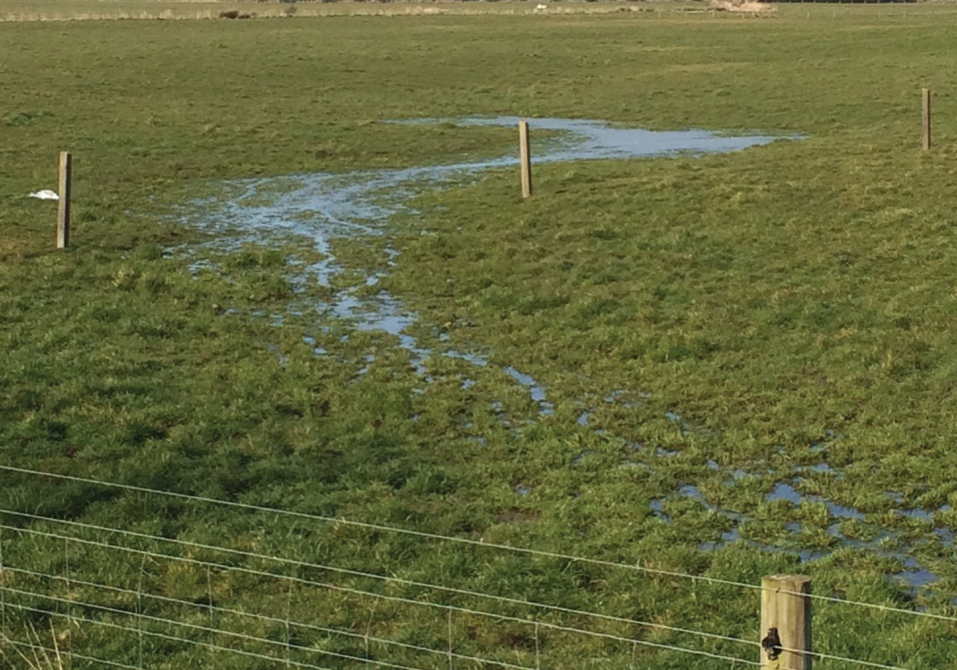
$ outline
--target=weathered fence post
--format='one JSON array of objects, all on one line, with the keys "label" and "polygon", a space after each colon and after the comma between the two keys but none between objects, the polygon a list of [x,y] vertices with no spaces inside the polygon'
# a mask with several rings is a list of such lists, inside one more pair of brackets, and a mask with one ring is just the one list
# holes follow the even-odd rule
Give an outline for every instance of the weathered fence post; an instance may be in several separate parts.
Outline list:
[{"label": "weathered fence post", "polygon": [[922,92],[923,122],[922,124],[923,130],[923,150],[929,150],[931,146],[931,90],[924,88]]},{"label": "weathered fence post", "polygon": [[59,158],[59,193],[57,228],[57,248],[61,249],[69,246],[70,226],[70,211],[72,172],[72,158],[70,152],[61,152]]},{"label": "weathered fence post", "polygon": [[529,128],[527,121],[521,119],[519,123],[520,147],[521,177],[522,194],[523,198],[529,197],[532,192],[531,161],[530,157]]},{"label": "weathered fence post", "polygon": [[761,633],[762,638],[760,654],[761,670],[812,670],[810,578],[802,575],[774,575],[762,578],[761,603]]}]

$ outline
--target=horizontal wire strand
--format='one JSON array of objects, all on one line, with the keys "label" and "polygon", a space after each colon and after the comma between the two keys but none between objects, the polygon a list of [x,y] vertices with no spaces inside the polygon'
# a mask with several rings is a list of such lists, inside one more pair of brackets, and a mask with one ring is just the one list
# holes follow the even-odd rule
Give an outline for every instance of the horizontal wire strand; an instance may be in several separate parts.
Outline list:
[{"label": "horizontal wire strand", "polygon": [[957,623],[957,617],[926,612],[905,609],[892,606],[854,601],[844,599],[831,596],[819,595],[814,594],[775,588],[774,592],[788,595],[799,596],[821,601],[847,605],[859,606],[880,611],[909,615]]},{"label": "horizontal wire strand", "polygon": [[[763,590],[763,586],[703,576],[644,567],[639,564],[634,565],[480,541],[324,516],[221,500],[65,475],[43,472],[0,464],[1,470],[123,489],[143,493],[264,512],[426,538],[533,555],[618,568],[756,590]],[[841,604],[953,622],[957,622],[957,617],[904,609],[891,606],[850,600],[829,596],[781,590],[776,590],[781,593]],[[660,624],[645,623],[589,612],[570,610],[564,608],[495,596],[379,576],[367,573],[358,573],[363,576],[402,582],[414,585],[512,602],[629,623],[636,625],[661,626]],[[669,630],[751,644],[758,643],[693,630],[664,627]],[[900,668],[846,658],[814,653],[818,657],[896,670]],[[350,573],[345,569],[299,563],[304,566]],[[289,560],[253,555],[258,558],[283,561]],[[220,547],[204,547],[221,551],[234,551]],[[374,597],[391,598],[386,596],[359,591]],[[127,532],[116,529],[101,528],[109,532]],[[129,549],[103,544],[111,548],[129,551]],[[44,517],[37,517],[47,521],[60,521]],[[342,589],[333,585],[323,585],[324,587]],[[146,535],[151,539],[169,540]],[[484,612],[472,612],[479,614],[492,615]],[[228,566],[218,566],[227,569],[235,569]],[[10,513],[21,514],[10,510],[6,511]],[[11,530],[21,530],[11,526]],[[168,559],[176,557],[162,556]]]},{"label": "horizontal wire strand", "polygon": [[[83,601],[56,597],[35,592],[0,586],[0,590],[17,595],[32,596],[68,605],[87,607],[115,614],[119,614],[161,623],[184,627],[204,632],[216,633],[239,638],[245,641],[264,643],[268,645],[288,647],[283,643],[218,628],[214,628],[166,619]],[[887,670],[907,670],[901,667],[823,653],[790,648],[781,646],[780,650],[823,660],[831,660]],[[602,634],[594,634],[603,637],[608,637],[617,641],[628,641],[664,649],[677,650],[720,659],[756,665],[761,663],[723,655],[656,643],[650,643]],[[300,650],[306,650],[321,654],[404,670],[420,670],[407,666],[388,663],[340,653],[296,647]],[[531,666],[523,666],[505,663],[483,658],[452,653],[453,657],[461,659],[493,664],[520,670],[532,670]],[[112,626],[123,630],[151,635],[151,631],[145,631],[70,615],[59,615],[78,620],[85,620],[91,623]],[[212,606],[212,610],[258,618],[277,623],[287,623],[284,619],[244,613]],[[294,625],[331,633],[342,634],[361,639],[365,637],[361,634],[340,631],[289,621]],[[447,656],[448,651],[395,643],[415,650]],[[12,571],[57,579],[66,579],[55,575],[12,569]],[[155,598],[195,607],[196,603],[159,596]],[[98,587],[100,585],[71,578],[70,583]],[[110,590],[136,595],[135,591],[113,587],[104,587]],[[565,631],[570,629],[548,624],[538,624]],[[32,608],[10,603],[10,607],[33,610]],[[391,643],[391,641],[368,637],[372,641]]]},{"label": "horizontal wire strand", "polygon": [[[71,651],[64,651],[63,653],[68,654],[75,659],[90,661],[121,668],[132,670],[143,670],[135,666],[83,655],[75,653]],[[16,641],[8,637],[4,637],[0,642],[17,647],[24,647],[29,649],[55,653],[58,651],[54,648],[50,648],[38,645]],[[2,648],[0,648],[0,656],[3,655]]]},{"label": "horizontal wire strand", "polygon": [[758,646],[758,642],[711,633],[670,626],[663,624],[635,620],[592,612],[500,596],[394,577],[390,577],[343,568],[266,555],[223,547],[158,536],[65,520],[55,519],[26,513],[0,509],[0,511],[27,518],[139,538],[197,548],[292,565],[299,567],[323,570],[424,588],[521,605],[554,610],[577,615],[593,617],[606,620],[710,638]]},{"label": "horizontal wire strand", "polygon": [[[744,659],[655,643],[563,626],[503,615],[460,607],[383,595],[336,585],[280,575],[250,569],[224,565],[206,561],[177,557],[87,540],[29,529],[20,529],[4,526],[9,529],[59,539],[70,540],[116,550],[143,554],[156,558],[161,558],[219,568],[268,576],[278,579],[284,579],[335,590],[422,606],[428,606],[470,614],[474,614],[522,623],[539,625],[545,627],[575,633],[666,649],[679,650],[689,653],[749,664],[760,665]],[[810,652],[812,656],[822,659],[832,660],[888,670],[907,670],[898,666],[894,666],[816,652]],[[138,616],[148,619],[172,623],[211,632],[218,632],[229,635],[234,634],[227,631],[171,621],[101,606],[90,603],[79,603],[106,610],[131,616]],[[32,595],[73,604],[79,604],[75,601],[64,600],[42,594],[28,593]],[[805,651],[781,647],[782,650],[802,654],[809,653]],[[114,590],[124,591],[131,594],[136,592],[115,587],[105,587]],[[97,587],[101,585],[78,581],[72,578],[71,583],[84,583]],[[19,591],[1,586],[0,590],[15,593]],[[729,641],[740,642],[749,642],[736,638],[724,638]],[[34,573],[43,576],[63,580],[63,577]],[[431,650],[424,649],[435,653],[447,655],[447,651]],[[486,663],[486,659],[472,657],[467,660],[478,660]],[[273,644],[273,642],[256,638],[246,638]],[[343,657],[355,660],[367,660],[346,655]],[[13,572],[32,572],[11,568],[7,568]],[[525,666],[510,666],[524,670],[530,670]],[[627,623],[638,624],[629,620],[621,620]],[[363,638],[361,634],[352,634],[356,637]],[[376,638],[368,638],[372,640],[381,641]],[[388,581],[392,578],[382,578]],[[286,621],[273,619],[280,622]],[[368,575],[374,577],[381,577],[373,575]]]},{"label": "horizontal wire strand", "polygon": [[[321,655],[326,655],[353,661],[360,661],[364,663],[401,670],[422,670],[414,667],[329,651],[298,646],[293,647],[282,642],[231,631],[141,614],[136,614],[123,610],[81,601],[61,598],[34,592],[3,587],[10,593],[41,598],[59,603],[96,609],[105,612],[137,617],[159,623],[188,628],[197,631],[234,637],[245,642],[256,642],[276,647],[291,648],[301,651],[306,651]],[[75,621],[83,621],[96,625],[104,625],[122,630],[150,635],[160,635],[153,631],[131,628],[108,622],[91,619],[70,614],[61,615]],[[26,606],[19,607],[32,610],[34,609]]]},{"label": "horizontal wire strand", "polygon": [[856,659],[852,659],[818,652],[795,649],[782,646],[779,649],[784,652],[790,652],[796,654],[809,656],[816,660],[818,659],[825,660],[832,660],[857,664],[869,667],[879,668],[885,670],[908,670],[899,666],[895,666],[878,663]]},{"label": "horizontal wire strand", "polygon": [[[162,618],[101,605],[49,595],[7,587],[0,587],[11,593],[24,596],[30,596],[68,605],[87,607],[115,614],[121,614],[149,621],[187,628],[205,633],[215,633],[232,637],[248,642],[258,642],[272,646],[311,652],[324,656],[331,656],[351,661],[358,661],[397,670],[421,670],[410,666],[375,660],[338,652],[286,644],[286,643],[224,629]],[[85,621],[89,623],[109,626],[123,630],[145,635],[154,635],[154,631],[143,630],[139,628],[132,628],[94,619],[87,619],[69,614],[62,616],[67,616],[76,621]]]},{"label": "horizontal wire strand", "polygon": [[375,530],[494,549],[504,550],[549,558],[553,558],[662,575],[757,590],[762,587],[756,585],[704,576],[665,570],[598,559],[581,557],[502,544],[462,538],[344,519],[221,500],[130,485],[107,482],[67,475],[43,472],[6,465],[0,465],[1,470],[116,488],[132,491],[244,509],[331,523],[336,523]]},{"label": "horizontal wire strand", "polygon": [[[219,651],[244,655],[279,663],[284,663],[311,670],[332,670],[325,667],[291,660],[286,658],[272,657],[262,654],[221,646],[206,642],[173,636],[153,631],[143,631],[108,622],[95,620],[80,616],[62,613],[16,604],[7,604],[13,608],[54,617],[67,618],[73,621],[83,622],[139,634],[139,633],[172,641],[181,642]],[[315,650],[296,647],[298,650],[325,653]],[[184,626],[190,625],[176,622],[165,622],[173,625]],[[69,601],[65,601],[75,605],[80,604]],[[102,659],[92,658],[93,660],[98,662]],[[408,670],[423,670],[416,668],[411,668]],[[357,657],[356,660],[367,661]],[[285,643],[277,643],[285,647]]]},{"label": "horizontal wire strand", "polygon": [[[201,642],[155,632],[126,627],[107,622],[93,620],[80,616],[39,609],[17,604],[8,604],[9,607],[89,623],[95,625],[101,625],[129,632],[154,636],[175,641],[179,641],[228,652],[241,653],[282,663],[286,660]],[[660,649],[686,653],[753,666],[760,666],[759,662],[752,661],[745,659],[658,643],[651,643],[608,635],[595,633],[598,636],[633,643],[642,644]],[[250,641],[256,641],[288,648],[285,643],[208,628],[197,625],[165,620],[160,621],[176,626],[183,626],[203,631],[235,636]],[[423,670],[415,668],[339,654],[327,651],[300,647],[294,647],[299,651],[306,651],[345,658],[358,661],[408,670]],[[72,601],[25,591],[25,595],[32,595],[76,606],[85,606],[99,608],[99,606],[76,601]],[[330,670],[324,667],[290,661],[292,664],[317,670]],[[541,624],[558,630],[575,631],[560,626]],[[0,587],[10,591],[16,591],[5,587]],[[130,614],[119,609],[119,613]]]},{"label": "horizontal wire strand", "polygon": [[[151,594],[134,590],[81,580],[72,577],[68,580],[63,576],[14,568],[6,568],[12,573],[17,573],[35,577],[47,578],[62,581],[67,581],[72,585],[80,585],[128,595],[140,596],[151,599],[191,607],[197,607],[206,610],[280,624],[289,624],[299,628],[349,637],[422,652],[439,654],[447,658],[449,651],[441,650],[374,637],[354,632],[303,623],[298,621],[204,604],[200,605],[192,601]],[[536,670],[530,666],[519,665],[456,653],[452,656],[461,660],[475,661],[499,666],[513,670]],[[141,617],[141,613],[128,613],[132,616]]]},{"label": "horizontal wire strand", "polygon": [[[203,497],[73,476],[39,471],[0,464],[0,470],[115,488],[131,491],[263,512],[331,523],[336,523],[374,530],[409,535],[431,539],[559,559],[643,572],[650,574],[683,578],[715,584],[739,587],[754,590],[761,590],[762,586],[747,583],[679,572],[590,558],[468,539],[338,518]],[[956,617],[904,609],[891,606],[849,600],[831,596],[785,591],[779,592],[840,604],[956,622]]]},{"label": "horizontal wire strand", "polygon": [[496,619],[502,621],[509,621],[589,636],[602,638],[646,646],[678,650],[693,654],[725,659],[755,665],[759,664],[738,658],[713,654],[706,652],[650,642],[633,638],[629,638],[534,620],[461,607],[380,594],[323,582],[308,580],[302,578],[276,574],[254,569],[225,565],[197,559],[177,557],[136,549],[118,546],[91,540],[81,539],[30,529],[13,529],[19,531],[57,539],[72,540],[79,543],[124,551],[131,553],[233,571],[279,579],[289,580],[306,585],[319,587],[346,593],[417,606],[427,607]]}]

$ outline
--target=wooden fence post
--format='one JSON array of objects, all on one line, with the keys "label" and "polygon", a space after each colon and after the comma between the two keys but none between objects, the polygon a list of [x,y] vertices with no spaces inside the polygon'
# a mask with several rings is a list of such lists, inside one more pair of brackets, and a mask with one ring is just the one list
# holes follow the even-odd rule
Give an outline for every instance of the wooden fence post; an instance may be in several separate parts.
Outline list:
[{"label": "wooden fence post", "polygon": [[529,127],[527,121],[519,120],[520,147],[521,177],[522,194],[523,198],[529,197],[532,192],[531,163],[530,155],[529,132]]},{"label": "wooden fence post", "polygon": [[59,193],[57,228],[57,248],[61,249],[69,246],[70,224],[70,212],[72,169],[72,158],[70,152],[61,152],[59,158]]},{"label": "wooden fence post", "polygon": [[802,575],[774,575],[762,578],[761,603],[761,637],[760,664],[761,670],[812,670],[811,619],[810,578]]},{"label": "wooden fence post", "polygon": [[931,146],[931,90],[924,88],[922,92],[923,122],[923,150],[929,150]]}]

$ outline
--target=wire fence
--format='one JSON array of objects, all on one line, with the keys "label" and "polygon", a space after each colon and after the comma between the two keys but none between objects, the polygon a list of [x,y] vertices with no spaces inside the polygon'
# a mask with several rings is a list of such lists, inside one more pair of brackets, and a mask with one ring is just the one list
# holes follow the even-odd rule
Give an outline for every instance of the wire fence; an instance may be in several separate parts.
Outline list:
[{"label": "wire fence", "polygon": [[[0,470],[132,493],[131,504],[146,508],[166,499],[184,503],[176,514],[189,514],[198,505],[208,524],[195,533],[224,541],[203,541],[157,517],[156,528],[132,530],[114,524],[82,522],[5,505],[0,508],[0,654],[30,666],[58,667],[54,659],[67,659],[70,667],[178,668],[185,667],[246,668],[286,667],[350,670],[361,666],[410,670],[548,670],[572,666],[632,670],[664,656],[680,667],[761,666],[757,610],[759,585],[416,531],[0,466]],[[707,630],[700,619],[691,623],[671,620],[662,612],[644,611],[642,616],[624,616],[618,602],[603,612],[581,607],[557,586],[551,598],[533,599],[491,589],[487,577],[493,559],[467,554],[455,580],[402,575],[405,564],[391,561],[390,554],[405,547],[387,543],[397,537],[459,547],[505,559],[535,557],[561,569],[582,565],[645,580],[634,589],[652,589],[649,580],[686,583],[693,589],[718,589],[717,602],[736,592],[753,616],[737,632]],[[345,528],[379,535],[356,556],[328,552]],[[826,603],[957,622],[945,615],[817,596]],[[814,658],[832,665],[901,669],[895,665],[816,652]],[[216,519],[215,510],[243,511],[241,525],[232,516]],[[321,525],[325,533],[302,528],[303,521]],[[280,547],[270,543],[273,532],[283,536]],[[276,519],[294,520],[286,527]]]}]

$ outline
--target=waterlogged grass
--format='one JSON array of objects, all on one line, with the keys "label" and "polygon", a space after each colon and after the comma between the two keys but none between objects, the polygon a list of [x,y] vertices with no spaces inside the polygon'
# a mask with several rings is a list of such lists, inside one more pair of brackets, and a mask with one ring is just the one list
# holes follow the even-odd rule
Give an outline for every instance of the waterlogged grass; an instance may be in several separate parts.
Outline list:
[{"label": "waterlogged grass", "polygon": [[[610,560],[754,584],[771,572],[808,571],[818,593],[947,613],[955,590],[952,550],[932,533],[954,515],[952,387],[955,256],[950,207],[953,55],[947,8],[788,7],[769,19],[688,15],[423,17],[0,25],[0,232],[0,442],[4,464]],[[535,168],[536,196],[522,203],[512,170],[421,196],[395,224],[396,238],[337,243],[345,271],[328,287],[308,287],[313,300],[365,281],[365,269],[385,269],[387,244],[402,251],[382,285],[418,314],[417,341],[431,348],[428,383],[393,337],[289,312],[291,263],[320,260],[303,239],[209,253],[206,265],[164,249],[209,242],[209,235],[181,227],[170,214],[187,197],[240,193],[225,179],[445,163],[511,151],[515,133],[506,129],[383,124],[381,120],[475,114],[599,118],[642,127],[771,131],[808,136],[726,156],[552,165]],[[236,630],[282,644],[246,643],[248,651],[315,663],[303,646],[431,669],[448,661],[276,622],[292,620],[447,650],[450,625],[455,652],[526,665],[631,667],[656,668],[716,667],[713,660],[467,614],[454,614],[292,583],[272,574],[382,592],[378,581],[143,539],[125,541],[137,549],[226,565],[231,569],[119,552],[4,530],[3,565],[169,597],[147,603],[151,617]],[[576,608],[758,641],[757,596],[739,589],[306,521],[283,519],[5,473],[2,477],[5,509]],[[7,571],[0,578],[18,589],[109,607],[120,613],[9,593],[7,602],[55,612],[50,616],[7,611],[4,633],[23,639],[24,624],[71,635],[74,651],[150,667],[254,667],[254,659],[103,627],[103,621],[129,626],[137,596]],[[820,603],[813,624],[819,651],[909,667],[945,667],[953,654],[950,625]],[[432,601],[747,658],[757,650],[725,642],[446,594]],[[57,151],[75,155],[75,247],[53,253],[53,205],[24,197],[53,184]],[[936,90],[936,149],[919,153],[919,90]],[[904,570],[909,557],[941,577],[929,589],[913,594],[885,576]],[[147,631],[230,647],[236,638],[150,622]],[[546,414],[504,366],[530,374],[543,386],[554,411]],[[767,497],[780,480],[813,497],[799,505]],[[4,523],[61,534],[60,525],[6,514]],[[836,522],[845,538],[868,541],[895,530],[882,547],[839,541],[827,529]],[[406,583],[383,589],[396,597],[425,599],[424,588]],[[448,348],[487,357],[485,367],[440,354]],[[201,607],[209,604],[273,617],[254,621]],[[95,542],[116,542],[109,532],[68,531]],[[937,511],[934,521],[894,509]],[[329,656],[329,668],[357,663]],[[825,501],[861,512],[858,520]],[[736,526],[742,541],[721,542]]]}]

